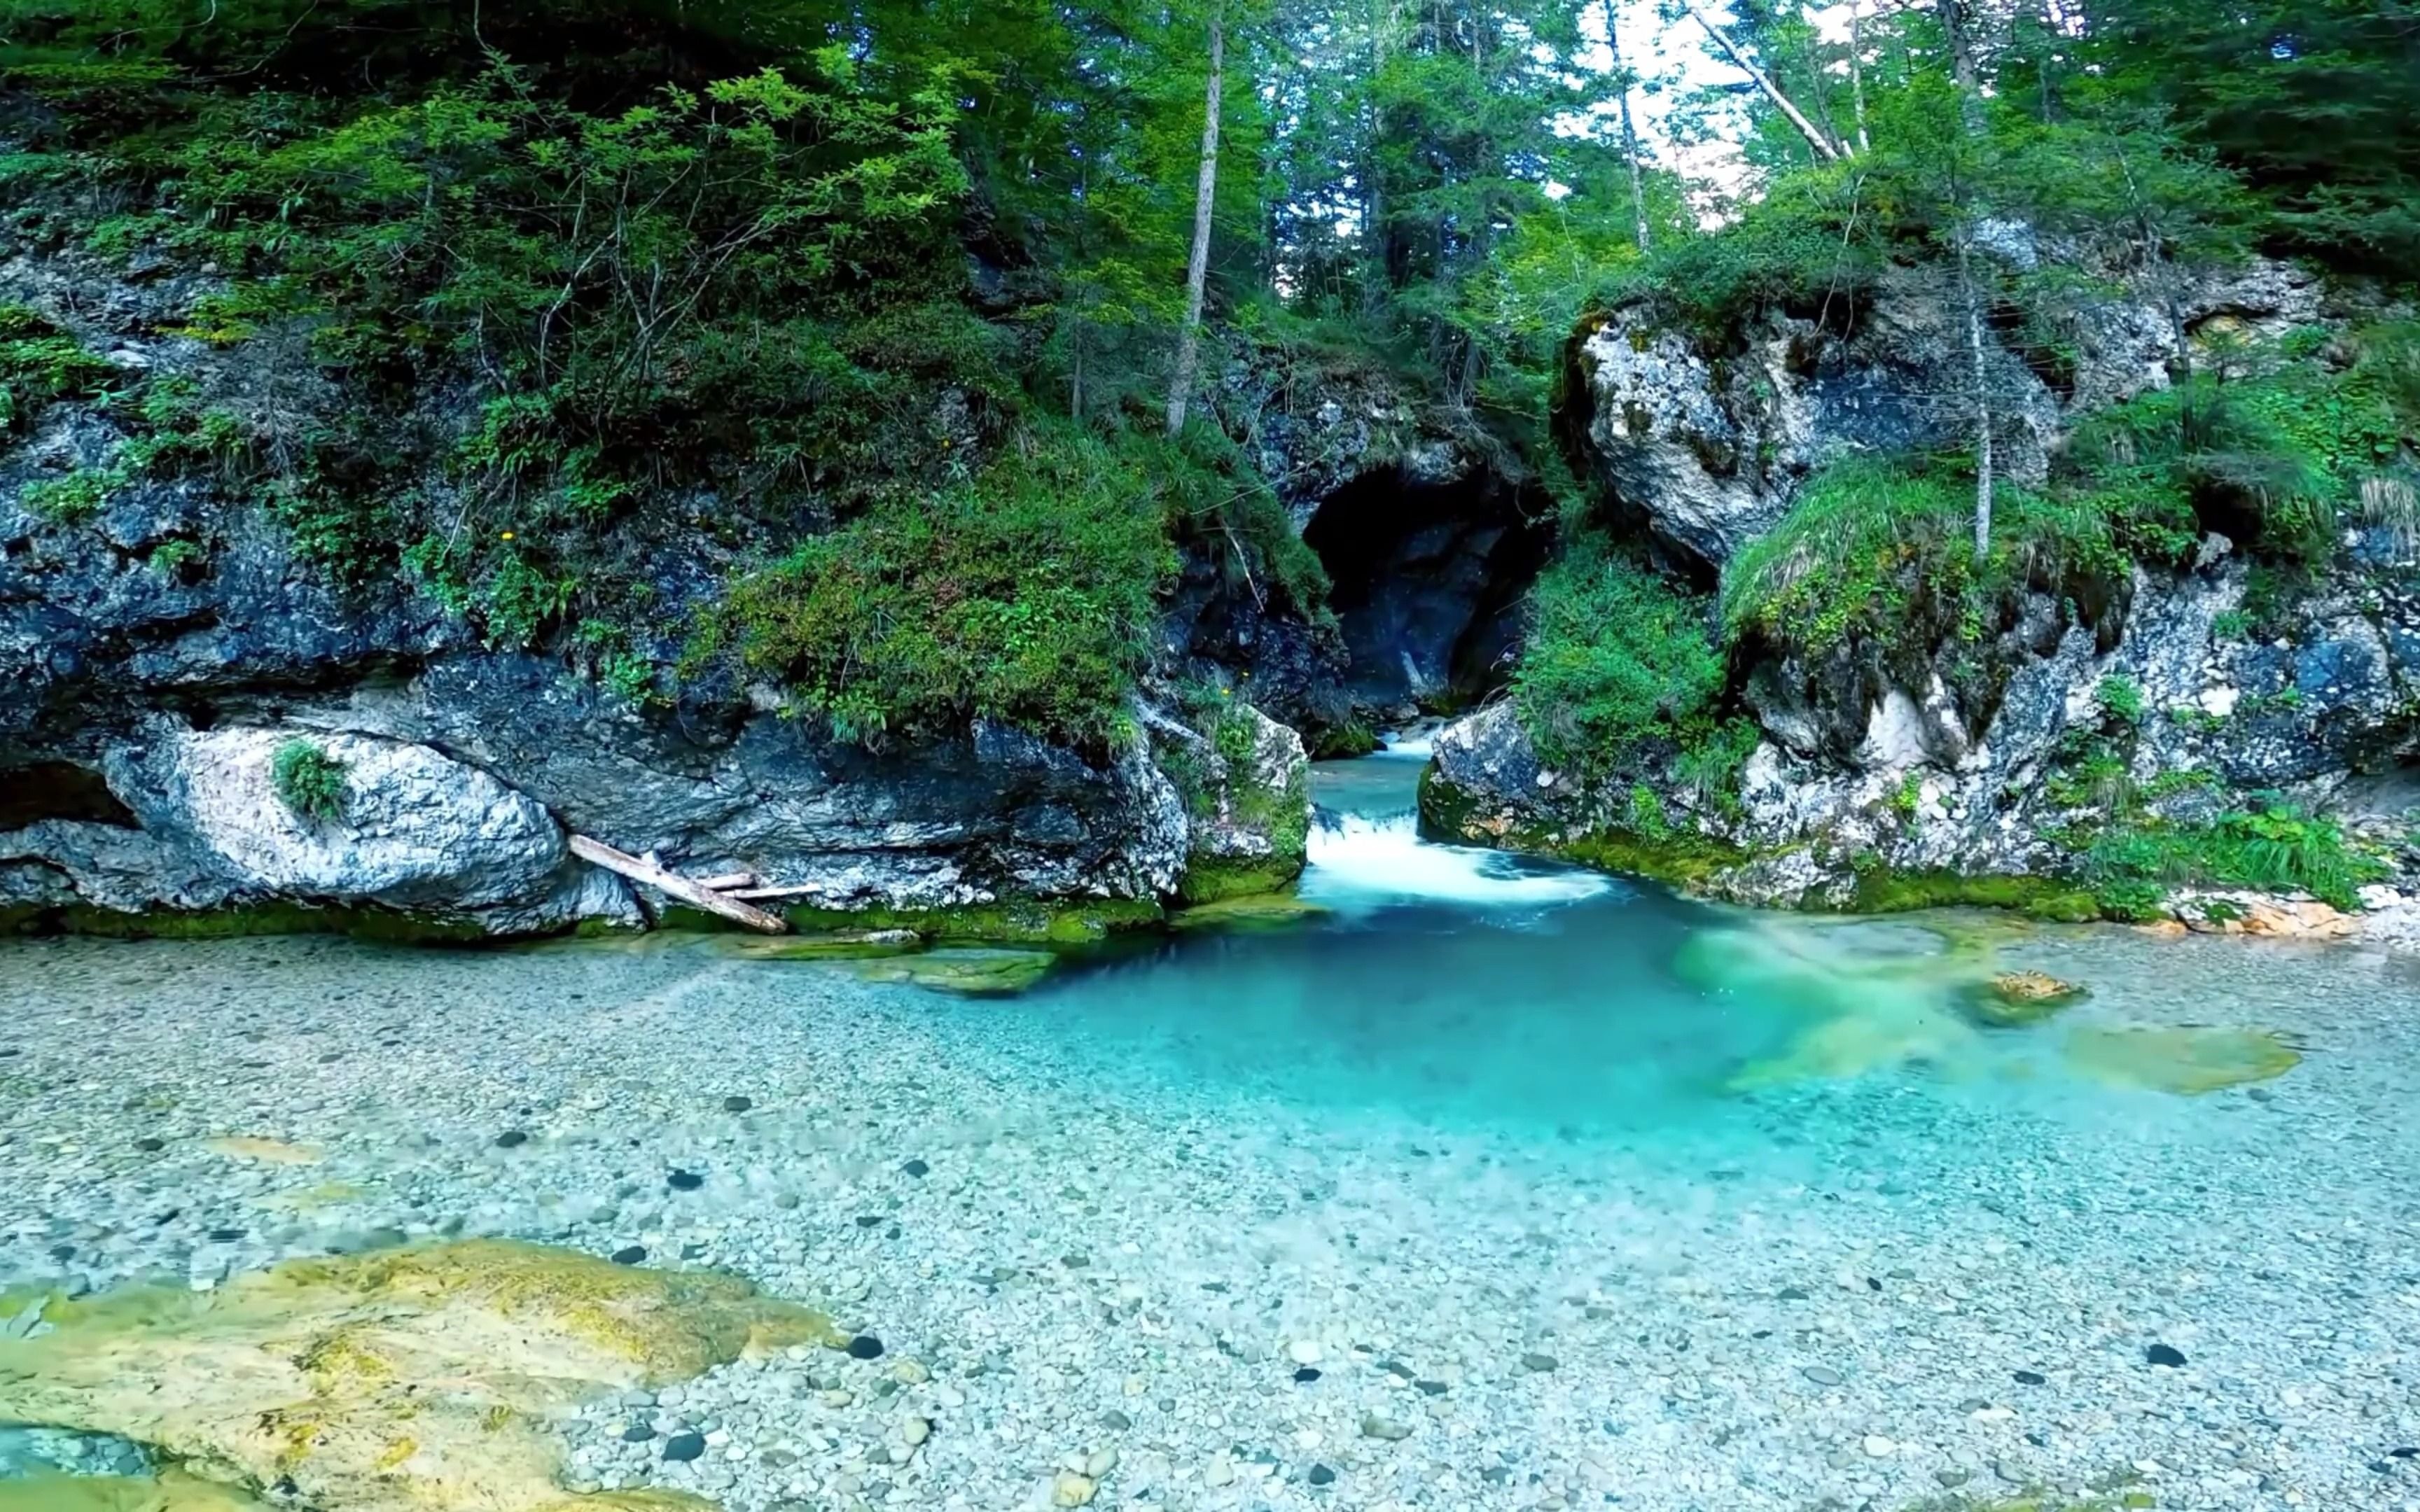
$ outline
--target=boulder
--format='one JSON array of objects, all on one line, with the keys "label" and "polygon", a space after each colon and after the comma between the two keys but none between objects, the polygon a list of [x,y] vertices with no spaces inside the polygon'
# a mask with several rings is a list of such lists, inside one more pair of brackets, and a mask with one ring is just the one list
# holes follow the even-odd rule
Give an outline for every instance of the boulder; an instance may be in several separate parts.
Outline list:
[{"label": "boulder", "polygon": [[1308,761],[1299,734],[1246,703],[1236,703],[1217,712],[1209,735],[1165,721],[1155,728],[1166,762],[1185,775],[1189,815],[1186,866],[1175,890],[1181,900],[1193,905],[1270,891],[1291,881],[1301,871],[1306,856],[1311,807]]},{"label": "boulder", "polygon": [[[341,909],[376,909],[497,934],[542,932],[591,917],[636,922],[636,911],[620,881],[570,860],[560,826],[541,805],[484,771],[423,746],[347,732],[317,732],[290,726],[195,730],[162,721],[148,725],[140,740],[111,746],[102,761],[110,788],[136,826],[87,821],[40,821],[0,838],[0,856],[16,862],[26,880],[19,900],[46,904],[78,902],[122,913],[239,908],[272,902]],[[343,787],[324,817],[299,812],[280,793],[275,770],[280,751],[299,743],[321,754]]]}]

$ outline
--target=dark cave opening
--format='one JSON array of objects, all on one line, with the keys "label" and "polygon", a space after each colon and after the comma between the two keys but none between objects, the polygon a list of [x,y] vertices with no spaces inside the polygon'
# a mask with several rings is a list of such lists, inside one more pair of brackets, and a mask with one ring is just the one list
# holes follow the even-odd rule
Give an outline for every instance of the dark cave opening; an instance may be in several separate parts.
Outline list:
[{"label": "dark cave opening", "polygon": [[1391,469],[1362,475],[1325,499],[1304,529],[1304,540],[1318,553],[1332,581],[1330,601],[1351,660],[1345,682],[1355,704],[1376,710],[1447,710],[1467,706],[1503,685],[1519,635],[1523,599],[1551,552],[1555,532],[1551,508],[1543,495],[1483,472],[1447,484],[1415,481]]},{"label": "dark cave opening", "polygon": [[130,828],[138,827],[134,814],[111,792],[101,775],[86,767],[67,762],[40,762],[0,771],[0,831],[15,830],[45,819],[101,823]]}]

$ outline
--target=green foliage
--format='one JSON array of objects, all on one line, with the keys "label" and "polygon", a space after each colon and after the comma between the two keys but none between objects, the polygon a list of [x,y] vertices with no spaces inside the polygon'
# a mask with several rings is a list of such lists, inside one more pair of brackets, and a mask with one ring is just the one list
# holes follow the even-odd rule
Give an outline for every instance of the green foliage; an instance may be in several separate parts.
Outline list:
[{"label": "green foliage", "polygon": [[1928,646],[1944,635],[1970,643],[1982,640],[2006,596],[2032,583],[2080,596],[2125,578],[2138,556],[2161,561],[2191,542],[2166,501],[2102,492],[2037,494],[2004,484],[1998,490],[1991,551],[1979,565],[1971,555],[1974,482],[1959,466],[1931,459],[1858,457],[1838,462],[1809,478],[1785,518],[1734,556],[1724,573],[1722,615],[1726,636],[1734,641],[1752,634],[1776,646],[1819,651],[1854,639]]},{"label": "green foliage", "polygon": [[123,480],[119,475],[106,469],[83,468],[59,478],[32,481],[23,487],[19,501],[32,513],[57,525],[84,524],[99,514]]},{"label": "green foliage", "polygon": [[2119,825],[2095,842],[2086,856],[2086,872],[2106,906],[2113,899],[2125,906],[2118,917],[2140,917],[2157,890],[2177,887],[2238,887],[2272,892],[2304,891],[2343,910],[2358,907],[2357,888],[2387,874],[2386,865],[2351,844],[2334,822],[2277,804],[2226,814],[2207,825],[2172,825],[2149,819]]},{"label": "green foliage", "polygon": [[886,737],[945,733],[976,717],[1010,722],[1098,748],[1125,736],[1124,697],[1148,654],[1156,593],[1173,565],[1165,539],[1167,496],[1160,482],[1110,443],[1068,429],[1040,433],[966,483],[927,498],[896,498],[733,584],[726,602],[709,612],[687,654],[692,669],[727,655],[750,671],[782,679],[802,710],[819,717],[840,738],[877,744]]},{"label": "green foliage", "polygon": [[2145,715],[2143,692],[2139,685],[2123,676],[2111,675],[2102,677],[2098,685],[2097,696],[2104,716],[2130,729],[2139,727]]},{"label": "green foliage", "polygon": [[1679,743],[1708,729],[1724,684],[1724,660],[1713,642],[1704,604],[1686,597],[1652,572],[1613,552],[1601,539],[1583,536],[1543,574],[1532,589],[1525,650],[1513,679],[1515,705],[1542,757],[1550,764],[1595,773],[1628,764],[1651,740]]},{"label": "green foliage", "polygon": [[22,304],[0,303],[0,440],[27,428],[44,405],[65,398],[96,398],[106,394],[121,375],[110,363],[85,351],[80,343],[40,314]]},{"label": "green foliage", "polygon": [[274,792],[282,803],[297,816],[318,824],[341,819],[347,803],[348,764],[331,757],[319,744],[302,737],[282,742],[272,756],[271,780]]}]

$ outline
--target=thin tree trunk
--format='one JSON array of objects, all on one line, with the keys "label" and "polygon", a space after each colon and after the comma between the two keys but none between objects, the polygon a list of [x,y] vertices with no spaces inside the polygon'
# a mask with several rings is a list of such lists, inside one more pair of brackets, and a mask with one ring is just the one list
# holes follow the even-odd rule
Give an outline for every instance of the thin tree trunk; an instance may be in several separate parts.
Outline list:
[{"label": "thin tree trunk", "polygon": [[1604,0],[1604,17],[1612,66],[1620,89],[1620,116],[1623,148],[1633,203],[1636,242],[1641,254],[1651,250],[1651,228],[1644,198],[1642,168],[1631,104],[1631,81],[1622,62],[1617,32],[1617,11],[1615,0]]},{"label": "thin tree trunk", "polygon": [[1220,125],[1224,48],[1223,6],[1213,8],[1209,23],[1210,51],[1203,131],[1192,245],[1188,266],[1187,312],[1167,407],[1167,431],[1172,437],[1183,431],[1198,363],[1200,329],[1204,302],[1216,190]]},{"label": "thin tree trunk", "polygon": [[1993,503],[1993,411],[1990,397],[1981,307],[1971,269],[1970,234],[1962,227],[1958,239],[1958,270],[1962,297],[1973,388],[1977,481],[1973,543],[1974,560],[1978,567],[1987,561],[1990,548]]},{"label": "thin tree trunk", "polygon": [[1849,15],[1849,69],[1853,91],[1853,105],[1857,150],[1864,153],[1870,150],[1867,121],[1866,100],[1862,77],[1862,37],[1860,12],[1862,0],[1852,0]]},{"label": "thin tree trunk", "polygon": [[1961,0],[1938,0],[1938,9],[1951,56],[1952,70],[1959,95],[1962,125],[1968,136],[1978,137],[1984,134],[1985,123],[1977,70],[1969,34],[1970,8]]},{"label": "thin tree trunk", "polygon": [[1684,8],[1730,60],[1745,72],[1804,136],[1817,156],[1826,161],[1838,161],[1842,155],[1835,146],[1723,32],[1711,22],[1694,0],[1683,0]]}]

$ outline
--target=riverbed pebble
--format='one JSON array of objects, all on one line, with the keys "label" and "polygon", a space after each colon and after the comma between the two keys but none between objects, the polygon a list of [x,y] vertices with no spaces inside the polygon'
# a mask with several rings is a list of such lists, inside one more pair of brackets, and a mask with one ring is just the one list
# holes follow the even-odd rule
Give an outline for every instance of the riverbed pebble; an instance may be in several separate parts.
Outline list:
[{"label": "riverbed pebble", "polygon": [[832,1313],[852,1338],[594,1403],[565,1423],[569,1484],[709,1495],[732,1512],[1127,1506],[1171,1512],[1510,1512],[1591,1506],[1632,1512],[1792,1512],[1826,1504],[1896,1512],[1955,1495],[2136,1487],[2180,1512],[2415,1512],[2420,1412],[2408,1389],[2409,1257],[2420,1250],[2407,1172],[2420,1166],[2420,975],[2351,950],[2323,960],[2235,940],[2156,942],[2093,932],[2027,963],[2094,988],[2075,1023],[2198,1022],[2225,1011],[2312,1045],[2273,1103],[1888,1078],[1761,1089],[1715,1121],[1628,1133],[1487,1125],[1441,1110],[1329,1105],[1188,1075],[1181,1055],[1054,1022],[1048,1003],[961,1001],[857,982],[836,967],[741,961],[708,943],[458,953],[387,951],[334,939],[135,947],[74,941],[0,944],[0,1017],[18,1054],[0,1070],[0,1282],[97,1289],[144,1274],[216,1287],[236,1272],[345,1247],[491,1233],[575,1246],[626,1264],[732,1271]]}]

